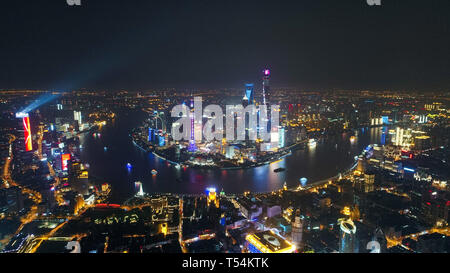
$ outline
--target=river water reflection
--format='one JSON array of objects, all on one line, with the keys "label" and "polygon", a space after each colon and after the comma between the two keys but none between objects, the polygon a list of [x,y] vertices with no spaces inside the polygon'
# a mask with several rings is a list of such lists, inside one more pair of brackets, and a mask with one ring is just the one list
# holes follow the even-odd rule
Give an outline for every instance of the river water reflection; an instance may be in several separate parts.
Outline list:
[{"label": "river water reflection", "polygon": [[[144,192],[149,193],[161,192],[176,193],[203,193],[207,187],[215,187],[228,193],[241,193],[245,191],[264,192],[280,189],[286,181],[288,187],[294,187],[299,185],[299,179],[304,176],[311,182],[329,178],[350,167],[354,162],[354,158],[369,144],[384,142],[383,128],[373,128],[358,130],[358,136],[354,142],[350,143],[350,134],[344,134],[318,142],[316,147],[293,151],[292,155],[274,163],[256,168],[237,170],[185,169],[176,167],[134,145],[129,136],[130,130],[140,124],[146,117],[143,112],[129,112],[119,113],[115,121],[102,128],[98,138],[90,134],[81,135],[81,143],[83,148],[81,152],[81,159],[90,165],[90,175],[100,179],[112,185],[112,201],[121,202],[132,196],[135,192],[134,181],[142,181]],[[281,167],[287,170],[275,174],[274,170]],[[157,175],[151,175],[152,168],[158,171]],[[133,165],[129,170],[126,166],[128,162]]]}]

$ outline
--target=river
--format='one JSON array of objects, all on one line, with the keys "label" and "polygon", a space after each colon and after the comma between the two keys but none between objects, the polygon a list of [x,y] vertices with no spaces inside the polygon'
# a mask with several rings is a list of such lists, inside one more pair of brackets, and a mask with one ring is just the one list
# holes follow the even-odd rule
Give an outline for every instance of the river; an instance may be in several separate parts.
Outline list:
[{"label": "river", "polygon": [[[286,181],[287,187],[295,187],[299,185],[299,178],[304,177],[313,182],[331,177],[348,168],[354,163],[354,158],[368,145],[382,142],[384,138],[381,127],[376,128],[362,129],[358,131],[358,136],[354,142],[350,143],[350,134],[344,134],[318,142],[316,147],[293,151],[291,155],[271,164],[249,169],[231,170],[196,169],[178,169],[174,166],[134,145],[129,135],[130,130],[139,125],[146,117],[144,113],[139,111],[118,112],[117,119],[103,127],[99,132],[100,136],[96,137],[91,134],[85,134],[80,137],[82,146],[81,155],[82,162],[89,163],[90,175],[110,184],[112,188],[111,202],[122,202],[136,193],[134,181],[142,181],[144,193],[180,193],[195,194],[204,192],[207,187],[215,187],[219,192],[222,188],[226,193],[241,193],[245,191],[260,192],[265,192],[280,189]],[[281,167],[287,170],[275,174],[274,170]],[[158,171],[157,175],[151,175],[152,168]],[[132,168],[125,167],[128,162],[132,164]]]}]

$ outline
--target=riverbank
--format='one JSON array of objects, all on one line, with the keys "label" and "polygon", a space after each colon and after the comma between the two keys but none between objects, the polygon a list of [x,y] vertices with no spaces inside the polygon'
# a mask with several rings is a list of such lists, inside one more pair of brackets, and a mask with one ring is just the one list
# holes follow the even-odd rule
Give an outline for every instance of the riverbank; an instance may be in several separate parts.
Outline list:
[{"label": "riverbank", "polygon": [[288,156],[292,155],[292,149],[298,148],[303,142],[296,143],[286,148],[281,152],[277,152],[273,154],[274,159],[269,161],[259,162],[253,164],[231,167],[223,167],[212,165],[202,165],[194,164],[187,162],[177,162],[169,159],[160,154],[154,149],[149,149],[142,146],[138,144],[136,140],[130,135],[131,138],[134,145],[143,151],[151,153],[157,157],[172,164],[178,165],[182,167],[187,167],[197,169],[207,169],[230,170],[234,170],[247,169],[254,168],[270,164],[277,162]]},{"label": "riverbank", "polygon": [[[349,133],[317,141],[317,145],[313,147],[303,144],[290,147],[292,154],[284,157],[280,160],[272,160],[270,164],[246,169],[230,169],[182,168],[175,160],[167,161],[155,154],[140,148],[134,144],[130,136],[130,132],[141,124],[148,116],[140,111],[118,114],[115,121],[100,129],[101,137],[95,137],[91,134],[85,134],[82,143],[82,161],[90,164],[90,174],[109,183],[113,188],[111,202],[121,203],[136,193],[135,182],[140,180],[145,193],[202,194],[207,187],[213,187],[224,190],[228,194],[240,194],[248,191],[258,193],[276,191],[283,187],[285,182],[288,189],[293,189],[299,186],[299,179],[303,177],[308,179],[307,184],[312,184],[318,181],[328,180],[340,173],[344,173],[354,162],[354,157],[359,155],[361,151],[371,143],[379,143],[382,132],[381,128],[372,128],[360,131],[355,141],[351,142]],[[283,172],[274,172],[279,168],[285,168]],[[127,163],[131,163],[133,168],[127,168]],[[151,170],[157,170],[157,174],[153,175]]]}]

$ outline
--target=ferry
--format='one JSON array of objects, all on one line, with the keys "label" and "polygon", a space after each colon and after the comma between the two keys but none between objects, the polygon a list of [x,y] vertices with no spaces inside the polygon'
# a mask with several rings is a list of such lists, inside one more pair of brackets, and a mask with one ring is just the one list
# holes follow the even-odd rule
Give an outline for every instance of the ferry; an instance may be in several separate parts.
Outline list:
[{"label": "ferry", "polygon": [[156,175],[158,173],[154,168],[151,172],[152,175]]}]

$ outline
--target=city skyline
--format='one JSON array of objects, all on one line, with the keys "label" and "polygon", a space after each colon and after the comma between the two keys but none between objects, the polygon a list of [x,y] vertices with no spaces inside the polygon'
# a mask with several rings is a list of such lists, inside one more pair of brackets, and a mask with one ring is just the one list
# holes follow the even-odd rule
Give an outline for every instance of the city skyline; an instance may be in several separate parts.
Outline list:
[{"label": "city skyline", "polygon": [[[209,271],[258,269],[280,271],[278,257],[284,263],[297,264],[310,253],[450,253],[450,15],[450,1],[357,0],[239,1],[192,0],[58,0],[28,1],[18,0],[5,3],[0,11],[0,155],[0,253],[114,253],[149,254],[156,264],[191,271]],[[341,258],[332,266],[351,264]],[[265,255],[255,259],[254,252]],[[291,253],[282,258],[277,253]]]}]

